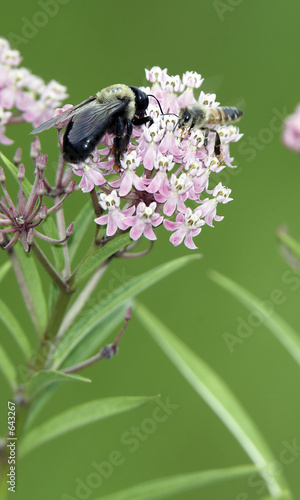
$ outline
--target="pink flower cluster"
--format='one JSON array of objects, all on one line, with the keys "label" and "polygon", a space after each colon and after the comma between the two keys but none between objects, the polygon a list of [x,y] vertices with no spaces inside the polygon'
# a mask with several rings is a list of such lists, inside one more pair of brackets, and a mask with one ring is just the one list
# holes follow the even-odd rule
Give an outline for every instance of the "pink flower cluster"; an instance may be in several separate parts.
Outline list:
[{"label": "pink flower cluster", "polygon": [[32,74],[28,69],[19,66],[22,60],[19,51],[11,49],[10,45],[6,39],[0,38],[0,142],[7,145],[11,144],[13,141],[6,136],[6,126],[10,124],[25,122],[29,122],[37,126],[52,117],[55,109],[60,106],[63,100],[67,97],[66,88],[53,80],[47,84],[39,77]]},{"label": "pink flower cluster", "polygon": [[[112,236],[119,230],[130,230],[130,237],[136,241],[143,235],[150,240],[156,240],[155,228],[162,224],[171,234],[170,241],[176,246],[183,242],[190,249],[197,248],[193,240],[201,231],[204,224],[213,227],[213,222],[223,220],[222,216],[217,215],[218,204],[225,204],[232,200],[230,196],[231,190],[217,182],[217,174],[227,167],[233,167],[229,149],[229,143],[238,141],[242,136],[235,125],[220,125],[216,126],[221,139],[221,159],[216,157],[214,153],[215,134],[209,134],[209,143],[204,147],[204,134],[202,130],[196,129],[189,130],[176,127],[179,109],[197,102],[206,106],[214,107],[218,106],[215,94],[206,94],[201,91],[197,101],[193,90],[199,88],[203,81],[200,75],[195,72],[187,72],[181,77],[168,75],[166,71],[154,66],[150,71],[146,70],[146,77],[152,87],[142,88],[146,93],[155,95],[160,102],[165,115],[162,115],[156,101],[152,97],[146,113],[153,118],[153,124],[135,127],[129,145],[128,151],[121,162],[120,173],[114,170],[113,138],[107,134],[103,141],[105,148],[96,150],[86,162],[77,166],[72,165],[74,173],[81,176],[80,186],[83,192],[90,192],[96,185],[101,188],[100,205],[106,213],[95,219],[97,224],[106,225],[106,236]],[[214,187],[209,189],[210,177],[214,178]]]},{"label": "pink flower cluster", "polygon": [[286,118],[285,123],[284,121],[283,140],[284,144],[290,149],[300,153],[300,104],[296,108],[294,113]]}]

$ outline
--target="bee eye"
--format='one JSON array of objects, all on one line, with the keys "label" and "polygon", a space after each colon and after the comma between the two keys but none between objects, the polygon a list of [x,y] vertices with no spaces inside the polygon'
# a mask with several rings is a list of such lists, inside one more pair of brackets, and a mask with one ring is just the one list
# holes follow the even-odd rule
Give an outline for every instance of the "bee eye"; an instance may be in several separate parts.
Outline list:
[{"label": "bee eye", "polygon": [[188,113],[187,112],[184,116],[184,121],[187,122],[188,122],[190,118],[190,114]]}]

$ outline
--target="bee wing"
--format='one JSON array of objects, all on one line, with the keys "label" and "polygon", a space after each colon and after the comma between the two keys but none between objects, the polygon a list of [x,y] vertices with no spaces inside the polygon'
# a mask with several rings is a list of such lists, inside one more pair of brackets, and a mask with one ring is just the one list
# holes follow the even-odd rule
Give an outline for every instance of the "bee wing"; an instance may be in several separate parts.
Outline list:
[{"label": "bee wing", "polygon": [[104,103],[97,101],[88,103],[82,110],[75,114],[72,127],[68,135],[69,142],[76,143],[92,135],[96,132],[100,135],[105,133],[109,124],[109,119],[115,114],[126,108],[127,101],[117,99],[112,102],[104,102]]},{"label": "bee wing", "polygon": [[32,134],[37,134],[52,127],[56,125],[58,125],[69,118],[71,119],[78,110],[83,107],[94,101],[96,98],[96,96],[91,96],[86,100],[75,106],[67,110],[47,121],[42,124],[34,129],[34,130],[29,133]]}]

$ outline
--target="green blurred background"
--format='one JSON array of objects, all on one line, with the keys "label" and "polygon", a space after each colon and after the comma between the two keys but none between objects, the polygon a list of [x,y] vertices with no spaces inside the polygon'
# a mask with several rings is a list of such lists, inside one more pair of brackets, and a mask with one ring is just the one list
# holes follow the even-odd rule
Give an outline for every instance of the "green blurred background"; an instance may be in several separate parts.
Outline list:
[{"label": "green blurred background", "polygon": [[[23,55],[23,64],[46,81],[54,79],[67,86],[71,103],[80,102],[103,87],[119,82],[137,86],[146,84],[144,69],[157,65],[175,75],[190,70],[198,71],[205,79],[202,90],[216,94],[222,105],[238,105],[245,111],[239,128],[245,135],[239,143],[230,146],[238,168],[221,179],[231,187],[234,201],[218,210],[226,218],[213,229],[206,227],[196,241],[203,257],[147,291],[139,298],[224,379],[255,421],[278,459],[287,442],[299,439],[299,373],[297,365],[263,325],[252,328],[251,334],[230,353],[224,339],[225,332],[235,335],[240,321],[247,321],[249,312],[209,280],[208,270],[215,269],[232,278],[263,300],[270,299],[274,290],[281,290],[282,302],[273,307],[297,330],[299,325],[299,280],[291,283],[288,268],[279,253],[275,236],[276,228],[284,222],[298,238],[300,158],[281,144],[281,119],[292,111],[300,100],[299,37],[300,3],[296,0],[229,0],[219,1],[167,0],[139,1],[53,0],[57,13],[48,17],[45,26],[28,28],[27,33],[33,36],[16,45]],[[114,395],[161,395],[163,402],[168,398],[179,407],[132,452],[129,445],[122,443],[122,435],[152,416],[155,403],[129,413],[82,428],[37,449],[18,465],[18,499],[67,500],[66,493],[73,499],[79,479],[85,483],[94,469],[92,462],[106,462],[112,450],[119,450],[125,459],[103,482],[101,486],[82,493],[81,498],[93,499],[145,480],[174,474],[249,463],[248,457],[217,417],[189,386],[140,325],[134,315],[121,343],[119,355],[109,362],[98,363],[81,374],[94,380],[88,387],[73,384],[60,388],[40,417],[41,421],[77,403]],[[0,35],[24,36],[24,26],[39,20],[38,12],[45,11],[46,0],[12,0],[1,5]],[[161,263],[188,253],[186,247],[175,248],[169,243],[166,231],[161,230],[153,252],[143,259],[114,262],[114,268],[122,276],[131,277]],[[257,500],[266,492],[244,479],[176,496],[176,500],[187,499]],[[34,339],[20,295],[10,277],[5,281],[2,293]],[[290,464],[281,466],[296,499],[300,489],[299,456],[299,451]],[[16,146],[23,146],[25,161],[28,156],[30,126],[26,124],[12,132]],[[43,152],[49,152],[50,162],[56,159],[56,139],[53,130],[41,136]],[[17,364],[23,361],[1,325],[6,348]],[[79,204],[83,203],[82,195],[68,203],[68,223],[72,220]],[[5,408],[10,392],[1,377],[1,408]],[[103,288],[108,291],[112,286],[113,274],[109,271]],[[1,434],[5,432],[6,411],[1,413]],[[12,158],[15,149],[2,147],[5,154]],[[28,159],[27,172],[32,168]]]}]

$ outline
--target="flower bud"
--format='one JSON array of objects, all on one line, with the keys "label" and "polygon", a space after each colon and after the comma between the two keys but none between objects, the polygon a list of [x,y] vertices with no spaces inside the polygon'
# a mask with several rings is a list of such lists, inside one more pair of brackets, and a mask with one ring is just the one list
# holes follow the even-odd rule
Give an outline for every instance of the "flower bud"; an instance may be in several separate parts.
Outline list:
[{"label": "flower bud", "polygon": [[47,155],[44,155],[40,153],[39,155],[38,153],[36,164],[37,169],[44,171],[46,167],[47,159]]},{"label": "flower bud", "polygon": [[45,204],[41,207],[39,214],[40,219],[44,220],[45,218],[46,220],[47,214],[47,208]]},{"label": "flower bud", "polygon": [[74,222],[73,222],[67,227],[66,232],[66,236],[69,237],[73,234],[74,224]]},{"label": "flower bud", "polygon": [[36,136],[31,144],[30,151],[30,155],[32,159],[33,159],[37,158],[41,150],[41,146],[39,138]]},{"label": "flower bud", "polygon": [[25,176],[25,169],[24,164],[21,163],[19,166],[18,173],[18,179],[21,181],[23,181]]},{"label": "flower bud", "polygon": [[76,184],[76,181],[74,180],[72,180],[69,184],[66,189],[66,194],[69,195],[74,191],[74,188]]},{"label": "flower bud", "polygon": [[21,163],[22,149],[20,148],[19,147],[16,151],[15,156],[14,154],[13,162],[15,165],[19,165],[20,161]]},{"label": "flower bud", "polygon": [[27,242],[30,247],[33,244],[34,240],[34,235],[33,230],[34,229],[30,228],[27,233]]},{"label": "flower bud", "polygon": [[5,182],[6,178],[5,177],[4,171],[2,167],[0,167],[0,182]]}]

